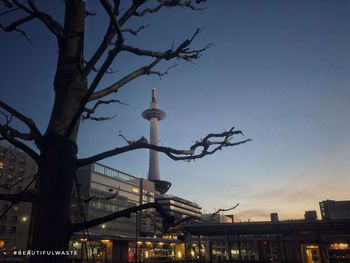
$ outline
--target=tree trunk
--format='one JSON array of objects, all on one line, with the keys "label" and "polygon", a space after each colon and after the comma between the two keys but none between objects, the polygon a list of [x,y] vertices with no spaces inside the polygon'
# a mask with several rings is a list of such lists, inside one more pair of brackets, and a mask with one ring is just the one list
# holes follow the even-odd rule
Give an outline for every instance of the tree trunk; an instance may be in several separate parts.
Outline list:
[{"label": "tree trunk", "polygon": [[[34,216],[31,221],[31,229],[32,233],[30,249],[34,251],[50,252],[55,251],[67,251],[70,237],[69,231],[71,195],[76,166],[77,147],[75,143],[79,126],[78,122],[73,132],[67,137],[65,133],[87,90],[87,77],[82,75],[83,67],[83,54],[85,7],[84,1],[80,0],[65,1],[65,8],[64,37],[58,37],[58,45],[59,51],[57,67],[54,84],[55,92],[55,101],[49,124],[46,131],[43,141],[40,145],[41,152],[39,166],[38,196],[33,205]],[[56,262],[65,262],[65,256],[55,256],[41,255],[39,256],[32,256],[30,262]]]},{"label": "tree trunk", "polygon": [[[40,175],[38,198],[35,204],[36,212],[33,222],[32,251],[40,251],[47,254],[56,251],[67,251],[70,237],[69,229],[70,219],[70,212],[71,194],[75,169],[75,165],[76,149],[75,145],[64,138],[51,136],[46,138],[44,144],[39,166],[39,177]],[[65,262],[65,256],[51,256],[39,255],[31,257],[31,262]]]}]

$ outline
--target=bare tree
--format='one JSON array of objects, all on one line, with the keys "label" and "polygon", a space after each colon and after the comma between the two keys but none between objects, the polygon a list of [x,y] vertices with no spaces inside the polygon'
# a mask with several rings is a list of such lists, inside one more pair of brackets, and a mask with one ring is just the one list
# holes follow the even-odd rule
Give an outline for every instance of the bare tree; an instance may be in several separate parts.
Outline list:
[{"label": "bare tree", "polygon": [[[144,138],[133,141],[127,141],[126,145],[86,158],[78,159],[76,139],[81,118],[90,119],[99,105],[113,102],[104,100],[106,96],[117,92],[126,84],[143,75],[156,75],[161,76],[167,73],[158,71],[154,68],[161,62],[175,59],[187,61],[196,60],[211,44],[198,49],[192,49],[191,45],[200,32],[199,28],[187,39],[177,46],[173,45],[167,50],[149,50],[129,45],[125,38],[125,34],[138,35],[140,31],[146,29],[146,24],[136,28],[127,28],[125,23],[136,17],[155,14],[165,8],[179,8],[199,11],[203,9],[200,5],[206,0],[156,0],[152,1],[140,0],[126,1],[127,8],[121,8],[120,0],[100,0],[99,2],[109,20],[103,39],[93,55],[87,60],[84,53],[84,40],[85,18],[95,13],[87,11],[83,0],[64,0],[64,21],[56,21],[53,16],[45,12],[32,0],[1,0],[4,11],[1,16],[15,17],[12,22],[0,25],[1,29],[6,32],[17,32],[28,39],[28,35],[22,26],[36,20],[42,23],[57,40],[57,66],[53,86],[55,93],[54,104],[46,130],[41,132],[32,119],[0,100],[0,107],[3,121],[0,125],[1,138],[21,149],[34,159],[38,163],[37,191],[28,193],[25,191],[19,195],[3,195],[1,199],[16,202],[32,202],[34,215],[31,221],[32,227],[31,250],[66,250],[72,232],[97,225],[144,209],[155,208],[161,212],[161,207],[156,203],[143,204],[80,224],[73,224],[70,220],[70,209],[72,188],[77,168],[106,158],[137,149],[151,149],[162,152],[174,160],[193,160],[213,153],[225,147],[234,146],[247,142],[248,140],[233,142],[233,136],[243,133],[233,128],[223,132],[209,134],[185,150],[180,150],[168,147],[152,145]],[[114,71],[110,68],[114,59],[122,52],[132,55],[147,57],[152,61],[127,74],[108,87],[101,87],[101,81],[105,74]],[[64,257],[50,257],[31,257],[31,262],[64,262]],[[16,119],[21,122],[29,129],[25,132],[19,131],[11,120]],[[34,142],[36,148],[32,147]]]}]

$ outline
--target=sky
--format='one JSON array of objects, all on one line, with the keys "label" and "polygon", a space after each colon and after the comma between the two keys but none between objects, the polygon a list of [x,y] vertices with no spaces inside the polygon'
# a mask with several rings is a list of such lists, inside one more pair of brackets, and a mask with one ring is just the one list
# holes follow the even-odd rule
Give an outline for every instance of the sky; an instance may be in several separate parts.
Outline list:
[{"label": "sky", "polygon": [[[250,138],[253,142],[227,149],[193,162],[176,162],[160,154],[161,178],[172,182],[170,193],[198,203],[203,207],[203,212],[208,213],[240,203],[233,213],[243,220],[268,220],[270,212],[278,212],[281,219],[291,219],[302,218],[305,210],[317,210],[320,217],[318,202],[326,199],[349,200],[350,168],[350,123],[349,118],[350,102],[350,2],[346,0],[284,0],[225,0],[220,1],[209,1],[205,4],[206,10],[201,12],[178,9],[165,9],[157,14],[135,19],[126,26],[150,25],[136,37],[126,36],[127,43],[139,47],[158,50],[166,50],[191,36],[198,27],[203,27],[202,33],[193,41],[193,48],[200,48],[210,43],[214,44],[201,58],[191,63],[180,61],[169,61],[156,68],[162,71],[177,63],[163,79],[150,76],[140,78],[123,87],[120,92],[110,97],[126,102],[128,106],[118,104],[101,107],[97,115],[104,116],[118,115],[112,120],[101,122],[86,121],[81,124],[78,141],[80,157],[86,157],[125,144],[118,134],[120,130],[126,138],[133,140],[149,135],[149,124],[140,114],[149,106],[152,85],[157,88],[159,106],[168,116],[159,123],[159,144],[184,149],[211,132],[221,132],[234,126],[244,132],[245,137],[237,136],[235,140]],[[16,33],[0,33],[0,95],[1,99],[33,118],[43,132],[47,125],[54,99],[53,80],[56,66],[57,48],[55,40],[41,24],[33,22],[24,27],[32,42],[19,37]],[[139,150],[104,160],[104,164],[133,175],[146,178],[148,170],[148,150]],[[87,1],[89,11],[97,11],[97,16],[86,18],[86,57],[90,56],[101,40],[107,24],[106,16],[95,1]],[[129,72],[150,61],[146,58],[135,57],[123,53],[111,67],[119,72],[106,75],[98,89],[114,82]],[[50,5],[38,0],[39,5],[57,19],[62,19],[62,1],[50,1]]]}]

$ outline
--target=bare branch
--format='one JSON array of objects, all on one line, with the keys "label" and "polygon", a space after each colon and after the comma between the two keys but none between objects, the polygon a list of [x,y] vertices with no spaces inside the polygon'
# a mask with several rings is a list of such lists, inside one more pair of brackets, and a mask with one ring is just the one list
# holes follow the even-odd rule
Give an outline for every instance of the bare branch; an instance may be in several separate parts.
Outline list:
[{"label": "bare branch", "polygon": [[143,26],[140,26],[136,29],[130,29],[132,28],[127,29],[123,29],[120,31],[125,32],[126,32],[131,34],[135,36],[137,36],[140,31],[147,28],[148,27],[150,26],[148,25],[144,25],[146,26],[141,25]]},{"label": "bare branch", "polygon": [[92,16],[96,16],[96,13],[95,12],[91,12],[87,10],[85,12],[85,17]]},{"label": "bare branch", "polygon": [[2,108],[21,121],[26,124],[30,131],[30,134],[37,145],[39,145],[41,140],[42,136],[34,121],[28,117],[19,112],[4,102],[0,100],[0,108]]},{"label": "bare branch", "polygon": [[167,221],[164,221],[163,226],[163,234],[167,233],[170,230],[175,228],[180,225],[190,221],[201,221],[201,218],[196,216],[187,216],[177,221],[175,221],[172,223],[167,223]]},{"label": "bare branch", "polygon": [[152,202],[154,203],[148,203],[137,206],[134,206],[114,213],[88,221],[81,223],[72,224],[71,226],[71,230],[70,232],[72,233],[96,226],[115,219],[123,217],[128,217],[133,213],[147,209],[154,208],[161,213],[161,215],[167,218],[169,218],[169,221],[172,221],[173,219],[171,216],[167,215],[161,206],[161,205],[156,202]]},{"label": "bare branch", "polygon": [[161,78],[169,73],[170,69],[174,68],[179,64],[175,64],[171,66],[166,69],[167,70],[163,72],[155,71],[150,70],[149,73],[149,74],[153,74],[158,75],[159,79],[161,79]]},{"label": "bare branch", "polygon": [[[152,14],[157,12],[164,7],[175,7],[188,8],[194,11],[201,11],[206,9],[204,8],[200,8],[195,6],[191,1],[171,0],[161,0],[159,5],[153,8],[147,8],[139,12],[136,12],[135,16],[143,16],[147,14]],[[201,1],[196,1],[196,3],[199,3],[203,1]]]},{"label": "bare branch", "polygon": [[[0,215],[0,219],[7,214],[7,213],[13,206],[19,202],[22,202],[17,199],[18,200],[13,200],[11,203],[4,212]],[[37,178],[37,174],[35,174],[32,181],[27,184],[25,188],[16,196],[21,195],[27,192],[28,189],[33,183],[36,179]],[[34,199],[36,197],[34,192],[30,192],[33,194],[32,198]],[[30,201],[31,202],[34,200]]]},{"label": "bare branch", "polygon": [[7,206],[7,207],[0,216],[0,219],[4,217],[10,210],[14,205],[18,203],[19,202],[11,202],[11,204]]},{"label": "bare branch", "polygon": [[2,0],[2,1],[7,8],[13,8],[13,4],[11,0]]},{"label": "bare branch", "polygon": [[236,205],[230,208],[226,209],[219,209],[210,216],[210,220],[211,219],[221,212],[231,211],[232,210],[238,207],[239,205],[239,203],[236,204]]},{"label": "bare branch", "polygon": [[8,10],[1,13],[0,12],[0,16],[6,15],[10,13],[14,12],[20,9],[21,8],[15,8]]},{"label": "bare branch", "polygon": [[33,11],[33,14],[44,23],[49,30],[58,38],[62,38],[65,37],[64,30],[60,23],[59,23],[50,16],[47,14],[39,10],[38,9],[35,4],[34,1],[35,0],[30,0],[28,1],[29,5]]},{"label": "bare branch", "polygon": [[[108,201],[114,199],[118,196],[120,188],[119,186],[117,190],[114,194],[113,194],[109,196],[105,197],[101,197],[93,196],[86,199],[84,199],[80,198],[80,200],[85,203],[90,203],[92,201]],[[73,198],[78,198],[79,199],[78,197],[75,197],[73,194]]]},{"label": "bare branch", "polygon": [[[115,28],[113,24],[113,21],[110,20],[107,30],[104,36],[103,40],[85,67],[83,71],[83,75],[87,76],[91,71],[96,64],[100,59],[105,52],[112,41],[116,33]],[[131,16],[133,16],[139,6],[143,4],[146,0],[139,0],[137,1],[133,1],[132,5],[126,11],[119,20],[119,26],[122,27],[128,20]],[[114,0],[114,8],[113,12],[116,16],[117,15],[119,11],[119,7],[120,1],[116,0]]]},{"label": "bare branch", "polygon": [[[240,130],[234,130],[234,127],[229,130],[221,133],[209,134],[203,139],[194,143],[189,150],[180,150],[168,147],[160,146],[148,143],[146,139],[143,137],[137,141],[128,141],[129,145],[122,147],[118,147],[108,151],[90,157],[77,160],[77,167],[84,166],[101,160],[109,157],[117,155],[137,149],[149,149],[164,153],[170,158],[174,160],[182,160],[189,161],[201,158],[207,155],[210,155],[214,153],[219,150],[221,150],[225,147],[235,146],[251,141],[251,139],[249,139],[232,143],[233,136],[239,134],[243,135]],[[211,138],[219,138],[219,141],[212,141]],[[200,152],[196,153],[197,148],[201,148]]]},{"label": "bare branch", "polygon": [[161,51],[145,50],[126,45],[123,45],[122,48],[125,51],[127,51],[140,56],[145,56],[163,59],[165,60],[169,60],[175,58],[182,59],[188,61],[190,61],[196,59],[200,57],[202,52],[203,52],[214,45],[213,44],[209,44],[207,45],[203,48],[195,50],[190,50],[189,47],[196,36],[201,32],[201,28],[197,28],[197,29],[190,39],[187,39],[180,44],[174,51],[173,48],[172,48],[166,51]]},{"label": "bare branch", "polygon": [[96,117],[92,116],[88,117],[83,115],[82,118],[83,121],[86,120],[100,121],[104,121],[113,119],[118,115],[116,114],[112,115],[114,116]]},{"label": "bare branch", "polygon": [[10,184],[12,180],[17,178],[14,178],[8,182],[6,182],[2,184],[0,184],[0,187],[4,188],[6,190],[10,190],[15,186],[21,183],[26,180],[33,178],[33,176],[30,176],[26,177],[22,177],[18,180],[14,182],[11,184]]},{"label": "bare branch", "polygon": [[116,17],[113,9],[108,0],[100,0],[100,1],[102,5],[106,11],[110,18],[110,20],[113,25],[117,35],[117,44],[118,42],[122,43],[124,41],[122,33],[119,22]]},{"label": "bare branch", "polygon": [[33,15],[29,15],[25,17],[13,22],[10,24],[6,26],[1,25],[1,27],[4,31],[9,32],[17,29],[17,27],[35,18],[35,16]]},{"label": "bare branch", "polygon": [[[26,38],[29,42],[31,42],[30,38],[28,36],[25,31],[22,30],[17,27],[35,18],[35,16],[33,15],[29,15],[10,24],[6,26],[0,24],[0,28],[6,32],[10,32],[15,31],[20,33],[20,36],[22,36]],[[18,8],[16,8],[10,11],[17,10],[18,10]]]},{"label": "bare branch", "polygon": [[[119,70],[114,70],[110,68],[111,69],[107,69],[105,73],[106,73],[110,74],[119,72]],[[91,71],[93,71],[97,73],[101,70],[97,69],[94,65],[91,69]],[[84,63],[87,65],[89,62],[85,60],[84,59]]]},{"label": "bare branch", "polygon": [[97,117],[91,116],[96,110],[99,105],[103,104],[118,103],[124,105],[129,105],[125,103],[124,103],[119,100],[115,100],[114,99],[106,101],[102,100],[97,101],[93,107],[94,108],[85,108],[85,110],[83,111],[87,112],[86,115],[82,115],[82,120],[89,119],[97,121],[100,121],[112,119],[116,117],[118,115],[115,115],[111,117]]},{"label": "bare branch", "polygon": [[[90,73],[92,69],[96,64],[105,52],[112,41],[116,33],[115,28],[112,21],[110,21],[106,32],[104,36],[103,40],[85,67],[82,73],[86,76]],[[134,0],[133,2],[132,0],[132,5],[126,10],[119,20],[119,24],[120,28],[129,20],[129,18],[135,15],[136,11],[140,6],[146,2],[146,0]],[[114,0],[114,9],[113,11],[116,16],[119,12],[119,7],[120,1],[118,0]]]},{"label": "bare branch", "polygon": [[[37,9],[36,5],[34,4],[34,0],[30,0],[28,1],[30,8],[23,4],[19,1],[15,0],[5,1],[5,5],[9,8],[14,8],[3,13],[1,15],[10,13],[17,10],[21,10],[27,13],[29,15],[26,17],[21,19],[14,22],[8,26],[0,26],[5,31],[16,31],[21,33],[21,37],[22,36],[26,37],[30,42],[30,40],[25,32],[17,27],[18,26],[27,22],[33,19],[33,18],[37,18],[43,22],[46,26],[56,37],[60,38],[64,37],[64,31],[62,26],[49,15]],[[15,8],[12,7],[16,6]]]},{"label": "bare branch", "polygon": [[3,126],[5,125],[0,125],[0,132],[1,136],[5,139],[10,143],[20,149],[27,153],[30,157],[37,162],[39,161],[39,155],[33,150],[28,146],[21,142],[15,139],[11,134],[8,129]]},{"label": "bare branch", "polygon": [[120,88],[129,82],[140,76],[150,74],[150,70],[155,66],[162,60],[160,59],[155,59],[153,62],[146,66],[144,66],[123,77],[115,83],[110,86],[96,92],[91,95],[90,101],[98,99],[106,96],[112,93],[116,93]]}]

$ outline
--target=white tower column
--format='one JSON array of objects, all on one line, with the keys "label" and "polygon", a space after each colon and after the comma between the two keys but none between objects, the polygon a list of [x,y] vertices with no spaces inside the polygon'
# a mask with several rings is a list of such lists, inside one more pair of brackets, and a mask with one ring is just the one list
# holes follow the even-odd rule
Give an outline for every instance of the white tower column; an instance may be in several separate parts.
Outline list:
[{"label": "white tower column", "polygon": [[[156,89],[152,87],[152,99],[150,104],[150,108],[146,110],[142,113],[142,117],[150,121],[150,144],[157,145],[158,143],[158,122],[166,117],[165,112],[159,109],[158,110],[158,106],[156,96]],[[159,157],[159,153],[154,150],[150,150],[149,163],[149,167],[148,180],[155,182],[156,188],[159,192],[164,193],[168,190],[171,185],[171,182],[162,181],[160,178]]]},{"label": "white tower column", "polygon": [[[160,180],[160,176],[159,159],[159,154],[158,152],[154,150],[150,150],[149,168],[148,179],[149,180]],[[154,117],[150,119],[150,143],[156,145],[158,144],[158,119]]]}]

